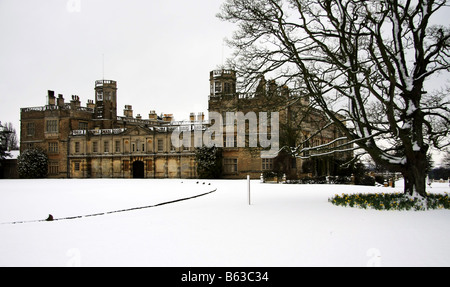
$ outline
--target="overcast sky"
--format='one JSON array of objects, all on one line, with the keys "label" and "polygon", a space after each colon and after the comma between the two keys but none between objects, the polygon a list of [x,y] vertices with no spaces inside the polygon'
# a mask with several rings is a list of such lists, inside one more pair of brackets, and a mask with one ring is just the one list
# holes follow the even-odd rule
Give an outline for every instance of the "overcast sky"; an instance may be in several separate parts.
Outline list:
[{"label": "overcast sky", "polygon": [[154,110],[158,113],[173,113],[177,120],[189,119],[189,112],[206,112],[209,92],[209,72],[218,67],[231,51],[227,47],[223,48],[223,39],[232,35],[233,25],[219,20],[216,16],[224,0],[173,0],[155,1],[133,0],[0,0],[0,121],[12,122],[19,131],[20,108],[46,105],[47,90],[54,90],[56,94],[64,94],[67,103],[73,95],[79,95],[84,107],[88,99],[94,99],[95,81],[103,78],[103,54],[104,58],[104,78],[118,81],[118,115],[123,115],[124,105],[133,105],[134,115],[140,114],[146,119],[150,110]]},{"label": "overcast sky", "polygon": [[[77,0],[0,0],[0,122],[12,122],[19,133],[20,108],[46,105],[47,89],[65,96],[66,102],[70,101],[72,95],[78,95],[84,107],[88,99],[94,99],[95,81],[103,78],[118,81],[118,115],[123,115],[124,105],[133,105],[134,115],[140,114],[146,119],[150,110],[154,110],[158,113],[173,113],[176,120],[188,119],[190,112],[206,112],[209,92],[209,72],[219,67],[232,52],[223,43],[224,38],[231,38],[235,25],[219,20],[216,16],[225,0]],[[447,8],[435,18],[436,23],[448,26],[450,21]]]}]

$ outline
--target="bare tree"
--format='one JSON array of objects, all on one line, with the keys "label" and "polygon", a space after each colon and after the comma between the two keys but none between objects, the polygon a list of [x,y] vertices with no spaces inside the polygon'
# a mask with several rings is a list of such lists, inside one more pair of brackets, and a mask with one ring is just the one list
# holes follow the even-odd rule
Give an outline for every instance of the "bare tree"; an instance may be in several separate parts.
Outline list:
[{"label": "bare tree", "polygon": [[[448,94],[424,91],[424,81],[439,73],[449,73],[449,26],[432,26],[430,22],[438,10],[449,8],[445,0],[337,0],[333,1],[315,0],[227,0],[218,18],[238,24],[238,28],[229,42],[236,50],[235,57],[228,63],[246,78],[245,86],[250,88],[259,75],[272,73],[277,80],[283,80],[290,88],[310,97],[331,122],[343,131],[349,143],[369,154],[376,163],[403,174],[405,178],[405,192],[411,194],[415,192],[425,197],[427,154],[431,146],[441,149],[449,145],[450,105]],[[397,152],[399,143],[402,147],[402,153]]]},{"label": "bare tree", "polygon": [[7,122],[4,127],[6,132],[7,132],[7,149],[8,151],[15,150],[19,150],[19,147],[17,135],[16,131],[11,122]]},{"label": "bare tree", "polygon": [[8,133],[0,121],[0,168],[1,166],[1,161],[2,161],[7,157],[5,156],[9,156],[9,153],[5,152],[7,151],[7,137]]},{"label": "bare tree", "polygon": [[450,151],[447,151],[442,161],[442,166],[445,168],[450,169]]}]

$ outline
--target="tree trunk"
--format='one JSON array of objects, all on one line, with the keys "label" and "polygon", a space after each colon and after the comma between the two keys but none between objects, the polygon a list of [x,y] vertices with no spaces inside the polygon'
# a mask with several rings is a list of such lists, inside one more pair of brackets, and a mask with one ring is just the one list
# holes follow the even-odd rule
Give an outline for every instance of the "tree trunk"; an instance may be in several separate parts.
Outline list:
[{"label": "tree trunk", "polygon": [[407,171],[403,174],[405,178],[405,194],[414,195],[415,193],[425,198],[427,197],[426,188],[427,166],[427,161],[426,154],[419,153],[421,154],[416,153],[416,157],[412,159],[408,159]]},{"label": "tree trunk", "polygon": [[414,189],[413,185],[413,181],[412,180],[409,176],[408,172],[403,172],[404,182],[404,194],[407,194],[412,195]]}]

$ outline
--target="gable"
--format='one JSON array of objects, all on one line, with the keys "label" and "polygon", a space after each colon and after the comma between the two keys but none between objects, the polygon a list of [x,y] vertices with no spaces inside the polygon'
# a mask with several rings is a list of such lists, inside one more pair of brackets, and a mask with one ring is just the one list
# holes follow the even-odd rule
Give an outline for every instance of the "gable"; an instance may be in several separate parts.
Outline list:
[{"label": "gable", "polygon": [[125,135],[138,136],[147,135],[151,135],[152,133],[152,131],[148,128],[143,127],[139,126],[134,126],[136,127],[129,128],[122,134]]}]

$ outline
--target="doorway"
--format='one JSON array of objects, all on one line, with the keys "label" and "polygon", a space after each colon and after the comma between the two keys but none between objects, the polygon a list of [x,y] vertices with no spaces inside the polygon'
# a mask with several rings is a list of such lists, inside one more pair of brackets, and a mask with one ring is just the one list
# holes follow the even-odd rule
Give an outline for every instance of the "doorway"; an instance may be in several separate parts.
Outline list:
[{"label": "doorway", "polygon": [[133,178],[136,178],[141,179],[145,178],[145,175],[144,162],[140,161],[135,161],[133,164]]}]

